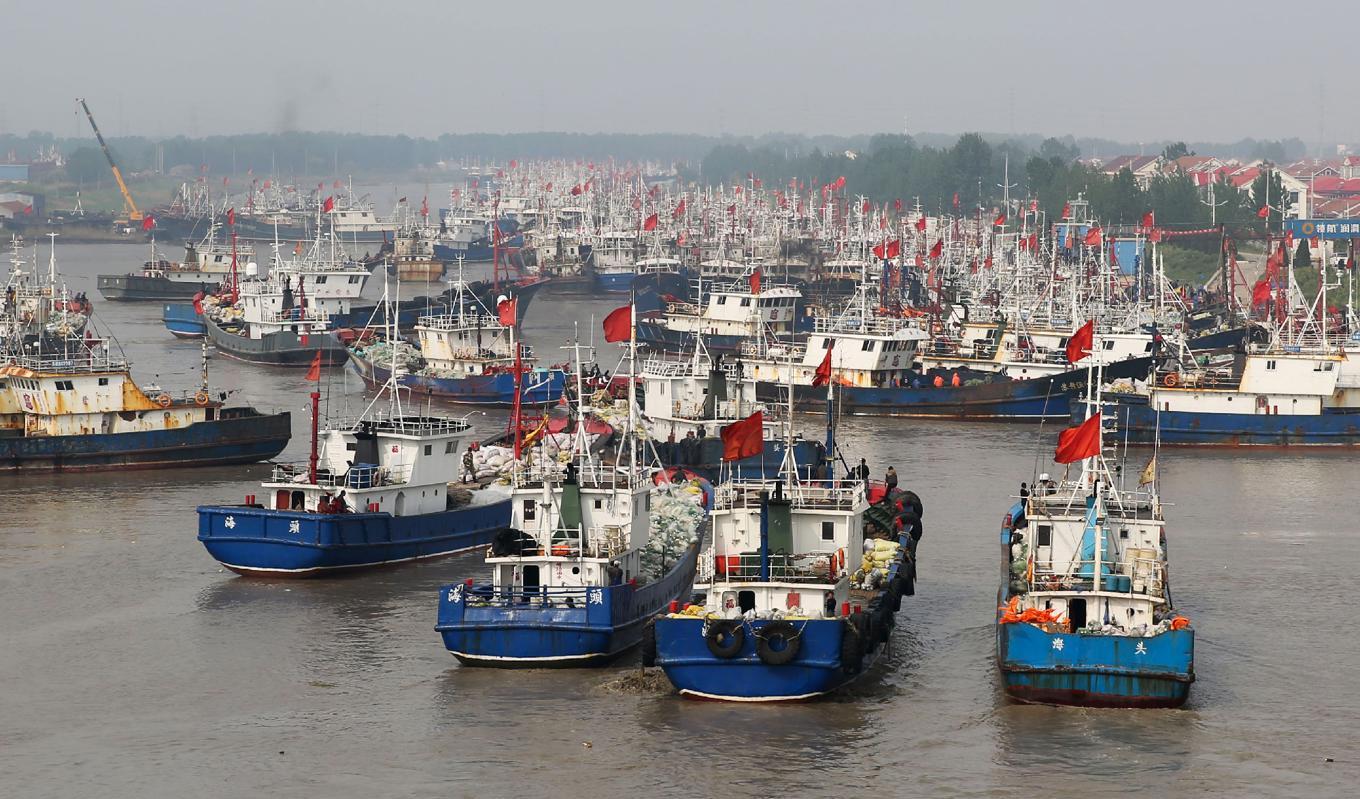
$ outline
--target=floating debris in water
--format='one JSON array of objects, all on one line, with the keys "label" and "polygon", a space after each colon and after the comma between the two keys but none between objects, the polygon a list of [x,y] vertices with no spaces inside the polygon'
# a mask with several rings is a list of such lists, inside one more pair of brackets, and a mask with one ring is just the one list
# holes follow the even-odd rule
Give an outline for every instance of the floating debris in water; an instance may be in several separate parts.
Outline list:
[{"label": "floating debris in water", "polygon": [[645,695],[666,695],[673,694],[674,690],[660,668],[639,668],[625,672],[616,678],[601,684],[597,689],[603,692],[610,693]]}]

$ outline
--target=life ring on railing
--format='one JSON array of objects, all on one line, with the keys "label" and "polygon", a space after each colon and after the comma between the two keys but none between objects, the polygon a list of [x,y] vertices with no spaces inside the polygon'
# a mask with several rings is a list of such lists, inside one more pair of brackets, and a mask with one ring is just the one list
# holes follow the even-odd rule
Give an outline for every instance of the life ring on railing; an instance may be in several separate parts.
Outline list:
[{"label": "life ring on railing", "polygon": [[167,393],[161,393],[156,399],[156,403],[162,408],[167,408],[171,406],[173,402],[173,398]]},{"label": "life ring on railing", "polygon": [[1168,372],[1163,379],[1163,386],[1170,388],[1174,388],[1179,384],[1180,380],[1178,373],[1174,372]]},{"label": "life ring on railing", "polygon": [[206,406],[210,401],[209,395],[204,391],[200,391],[195,394],[194,400],[196,404],[200,406]]}]

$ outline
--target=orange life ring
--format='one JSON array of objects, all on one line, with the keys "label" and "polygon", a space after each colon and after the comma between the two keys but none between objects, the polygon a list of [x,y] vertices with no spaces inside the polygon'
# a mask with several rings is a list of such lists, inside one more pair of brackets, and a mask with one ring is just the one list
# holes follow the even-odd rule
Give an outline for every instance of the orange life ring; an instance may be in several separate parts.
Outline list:
[{"label": "orange life ring", "polygon": [[173,402],[172,397],[167,393],[162,393],[157,397],[156,401],[159,406],[163,408],[167,408],[171,406]]},{"label": "orange life ring", "polygon": [[1170,372],[1164,376],[1163,381],[1164,386],[1169,387],[1176,387],[1180,382],[1178,373]]},{"label": "orange life ring", "polygon": [[204,390],[196,393],[194,398],[197,405],[201,406],[205,406],[211,401],[209,396]]}]

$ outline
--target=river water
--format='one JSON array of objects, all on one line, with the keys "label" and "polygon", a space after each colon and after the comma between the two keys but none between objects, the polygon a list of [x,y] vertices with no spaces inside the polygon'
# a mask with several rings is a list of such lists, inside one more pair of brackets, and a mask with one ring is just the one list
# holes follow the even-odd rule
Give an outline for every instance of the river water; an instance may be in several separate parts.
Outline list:
[{"label": "river water", "polygon": [[[438,585],[483,574],[478,554],[328,580],[268,582],[239,578],[219,568],[195,539],[197,503],[240,500],[266,472],[261,467],[2,478],[0,494],[0,795],[11,797],[166,797],[669,796],[1091,796],[1113,791],[1156,796],[1351,796],[1360,784],[1360,642],[1347,615],[1359,560],[1352,454],[1336,452],[1169,451],[1161,457],[1176,602],[1198,628],[1197,685],[1180,711],[1091,711],[1010,704],[1002,697],[992,655],[998,526],[1013,494],[1057,433],[1031,426],[850,418],[839,431],[842,447],[880,472],[892,463],[925,504],[919,593],[905,602],[887,657],[851,689],[824,701],[788,706],[733,706],[683,700],[662,689],[619,684],[638,673],[637,656],[600,670],[518,672],[461,668],[433,632]],[[59,246],[59,264],[73,289],[91,293],[99,326],[118,337],[139,379],[177,390],[197,385],[199,344],[174,340],[161,327],[159,305],[105,303],[94,290],[94,274],[133,270],[146,252],[132,245]],[[294,411],[295,438],[284,457],[305,456],[306,390],[301,370],[272,370],[213,357],[210,377],[237,401]],[[617,301],[545,294],[534,299],[524,336],[552,361],[578,321],[584,338]],[[364,395],[357,379],[332,372],[323,388],[333,413],[361,411]],[[505,424],[503,413],[472,418],[487,433]]]}]

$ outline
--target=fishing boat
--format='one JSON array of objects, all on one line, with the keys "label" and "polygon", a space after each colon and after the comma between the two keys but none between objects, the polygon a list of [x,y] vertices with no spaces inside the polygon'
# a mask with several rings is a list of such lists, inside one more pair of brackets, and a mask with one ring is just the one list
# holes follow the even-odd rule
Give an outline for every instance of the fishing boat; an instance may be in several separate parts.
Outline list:
[{"label": "fishing boat", "polygon": [[93,307],[83,293],[71,294],[59,277],[55,255],[56,233],[49,233],[50,245],[47,274],[43,276],[35,267],[31,270],[25,269],[26,263],[21,253],[22,241],[18,236],[11,237],[11,267],[0,292],[0,342],[0,348],[13,350],[22,345],[30,355],[37,349],[62,350],[71,339],[81,337],[88,323]]},{"label": "fishing boat", "polygon": [[1194,675],[1194,632],[1188,619],[1176,613],[1168,582],[1166,525],[1156,487],[1155,454],[1134,490],[1126,490],[1103,456],[1101,441],[1108,416],[1103,416],[1092,388],[1087,393],[1085,421],[1061,434],[1054,460],[1067,464],[1080,463],[1078,476],[1055,481],[1041,474],[1008,510],[1001,528],[1001,573],[996,621],[997,660],[1006,694],[1019,701],[1097,707],[1178,707],[1186,701]]},{"label": "fishing boat", "polygon": [[213,218],[202,241],[186,243],[183,259],[177,262],[162,259],[157,251],[154,236],[151,241],[151,257],[139,272],[124,274],[104,274],[97,277],[97,288],[106,299],[116,301],[161,301],[193,298],[194,294],[211,292],[224,283],[229,283],[237,264],[255,260],[253,246],[237,244],[234,226],[230,244],[218,241],[220,224]]},{"label": "fishing boat", "polygon": [[[921,500],[911,492],[881,487],[871,492],[857,474],[852,478],[797,479],[790,464],[777,480],[728,480],[718,485],[712,513],[713,536],[700,555],[693,602],[681,609],[677,603],[655,619],[643,651],[643,665],[658,665],[681,694],[692,698],[748,702],[806,700],[829,693],[866,673],[885,649],[902,597],[914,594],[917,543],[921,534]],[[829,420],[826,452],[836,452]]]},{"label": "fishing boat", "polygon": [[593,264],[593,274],[597,289],[607,293],[627,293],[631,290],[636,270],[636,263],[642,246],[637,233],[622,231],[611,231],[601,235],[592,248]]},{"label": "fishing boat", "polygon": [[196,390],[176,394],[158,386],[134,382],[128,363],[112,356],[108,341],[88,332],[82,337],[68,337],[59,345],[4,337],[12,346],[0,355],[0,472],[53,472],[120,469],[140,469],[251,463],[275,457],[286,445],[291,435],[290,413],[265,414],[249,407],[228,407],[223,393],[214,397],[208,386],[205,366],[203,382]]},{"label": "fishing boat", "polygon": [[[690,591],[705,515],[685,494],[674,495],[669,484],[656,488],[637,433],[636,413],[630,397],[628,422],[612,446],[588,440],[584,418],[578,420],[576,441],[560,460],[540,448],[525,450],[516,430],[511,529],[496,538],[486,559],[492,579],[446,585],[440,590],[437,629],[446,648],[464,665],[507,667],[558,667],[602,664],[640,643],[648,618]],[[581,418],[592,411],[584,404],[576,410]]]},{"label": "fishing boat", "polygon": [[717,431],[760,410],[763,416],[761,452],[727,463],[727,469],[735,478],[765,480],[777,476],[786,463],[785,447],[792,447],[793,464],[798,473],[811,478],[811,469],[825,461],[821,443],[798,436],[787,440],[782,433],[784,422],[770,414],[774,408],[757,400],[754,381],[744,377],[739,363],[709,356],[700,342],[689,359],[648,358],[641,370],[643,405],[640,423],[654,442],[662,463],[700,476],[711,482],[716,481],[723,465],[724,446]]},{"label": "fishing boat", "polygon": [[355,341],[349,353],[360,376],[371,386],[380,386],[391,377],[387,365],[394,357],[402,363],[401,385],[418,394],[466,404],[509,407],[518,401],[532,405],[546,405],[561,398],[567,378],[565,365],[536,366],[530,349],[516,338],[517,298],[502,297],[493,316],[471,290],[460,290],[461,283],[454,286],[449,312],[418,317],[414,329],[419,343],[414,348],[394,332],[381,341]]},{"label": "fishing boat", "polygon": [[700,302],[692,303],[679,300],[664,301],[663,313],[638,321],[638,342],[652,350],[675,353],[692,352],[699,338],[709,353],[727,355],[740,354],[744,343],[759,338],[768,338],[787,343],[803,338],[810,328],[811,319],[804,315],[801,292],[794,286],[763,286],[757,279],[699,290]]},{"label": "fishing boat", "polygon": [[[356,569],[445,556],[487,545],[510,521],[508,493],[493,486],[452,485],[448,479],[459,472],[460,448],[473,434],[472,426],[463,420],[414,413],[405,408],[393,381],[355,421],[337,424],[318,433],[318,391],[312,391],[312,445],[306,464],[278,464],[261,486],[264,502],[249,494],[241,505],[206,505],[198,508],[198,539],[215,559],[239,575],[276,577],[317,576]],[[309,379],[319,380],[320,360],[315,360]],[[386,397],[386,412],[378,405]]]}]

